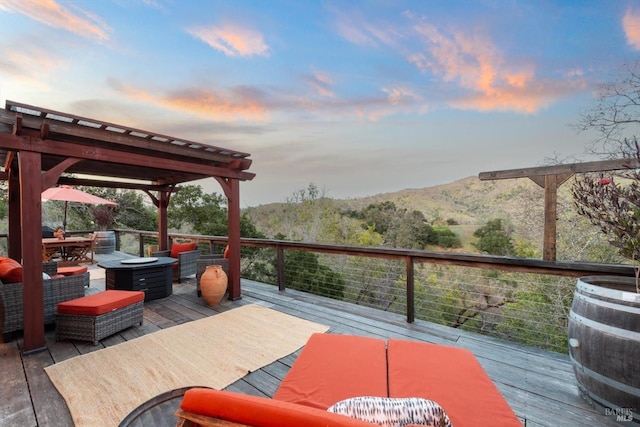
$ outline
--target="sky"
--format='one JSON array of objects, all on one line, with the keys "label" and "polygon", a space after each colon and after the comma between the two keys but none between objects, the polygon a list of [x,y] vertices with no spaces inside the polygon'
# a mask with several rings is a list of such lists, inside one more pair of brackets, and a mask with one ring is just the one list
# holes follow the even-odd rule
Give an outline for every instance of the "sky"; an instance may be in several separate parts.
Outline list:
[{"label": "sky", "polygon": [[[595,134],[575,130],[580,115],[594,105],[599,85],[612,81],[640,58],[640,0],[413,0],[346,1],[282,0],[0,0],[0,104],[9,100],[249,153],[256,178],[241,184],[241,207],[284,201],[313,182],[328,198],[345,199],[448,183],[483,172],[539,166],[558,160],[588,161],[585,151]],[[199,182],[207,191],[222,192],[215,179]]]}]

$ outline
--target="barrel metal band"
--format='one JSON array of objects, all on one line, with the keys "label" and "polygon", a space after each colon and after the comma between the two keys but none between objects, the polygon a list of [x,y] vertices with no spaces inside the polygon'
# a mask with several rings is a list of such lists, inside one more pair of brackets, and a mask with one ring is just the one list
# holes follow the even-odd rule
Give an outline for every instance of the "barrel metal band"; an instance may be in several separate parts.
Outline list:
[{"label": "barrel metal band", "polygon": [[626,393],[640,398],[640,389],[617,381],[611,378],[602,375],[586,367],[580,363],[574,358],[570,354],[570,358],[573,365],[582,372],[599,382]]}]

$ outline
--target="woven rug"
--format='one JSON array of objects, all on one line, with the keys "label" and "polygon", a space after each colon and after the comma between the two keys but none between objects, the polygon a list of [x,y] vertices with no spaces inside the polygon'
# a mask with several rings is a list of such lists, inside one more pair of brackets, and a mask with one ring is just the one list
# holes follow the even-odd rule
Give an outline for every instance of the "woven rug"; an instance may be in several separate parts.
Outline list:
[{"label": "woven rug", "polygon": [[70,359],[45,368],[47,374],[66,402],[76,426],[117,426],[126,415],[138,406],[157,395],[180,387],[201,386],[222,389],[251,372],[296,351],[304,345],[311,334],[317,332],[326,332],[328,327],[285,314],[257,305],[248,305],[207,318],[169,328],[123,343]]}]

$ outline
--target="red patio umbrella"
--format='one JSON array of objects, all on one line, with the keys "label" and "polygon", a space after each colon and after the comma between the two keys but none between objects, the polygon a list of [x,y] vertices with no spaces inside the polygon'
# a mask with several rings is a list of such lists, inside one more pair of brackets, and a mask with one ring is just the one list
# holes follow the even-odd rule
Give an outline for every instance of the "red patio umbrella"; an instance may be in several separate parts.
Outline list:
[{"label": "red patio umbrella", "polygon": [[63,229],[66,230],[67,206],[68,202],[74,202],[98,205],[104,204],[109,205],[117,205],[117,203],[82,191],[66,185],[62,185],[58,187],[53,187],[46,190],[41,194],[41,198],[43,201],[52,200],[64,201],[64,210]]}]

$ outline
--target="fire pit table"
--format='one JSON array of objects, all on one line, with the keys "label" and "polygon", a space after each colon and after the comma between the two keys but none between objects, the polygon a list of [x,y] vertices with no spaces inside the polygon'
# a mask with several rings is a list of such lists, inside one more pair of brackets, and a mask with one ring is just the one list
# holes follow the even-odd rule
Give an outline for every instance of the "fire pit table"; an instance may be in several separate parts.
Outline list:
[{"label": "fire pit table", "polygon": [[106,289],[145,291],[145,301],[169,297],[172,293],[172,265],[178,260],[170,257],[146,257],[144,258],[132,258],[123,260],[109,261],[99,263],[98,266],[106,269]]}]

